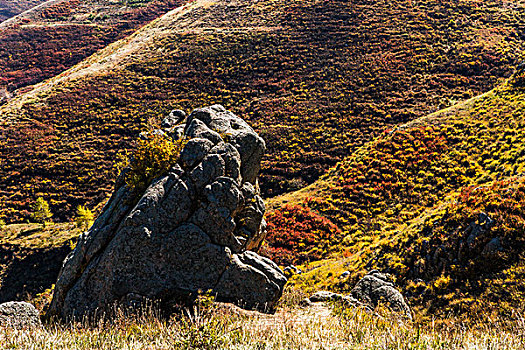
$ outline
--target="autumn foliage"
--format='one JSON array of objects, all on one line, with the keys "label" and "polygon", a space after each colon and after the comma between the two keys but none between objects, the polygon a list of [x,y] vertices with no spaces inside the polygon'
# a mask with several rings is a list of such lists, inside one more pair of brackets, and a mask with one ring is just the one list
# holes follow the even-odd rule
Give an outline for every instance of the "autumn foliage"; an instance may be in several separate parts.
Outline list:
[{"label": "autumn foliage", "polygon": [[181,151],[186,143],[186,139],[173,140],[168,136],[156,134],[148,134],[145,139],[141,139],[137,141],[137,145],[128,163],[122,166],[127,167],[125,174],[125,183],[137,193],[142,193],[153,180],[158,177],[166,174],[173,166],[177,164]]},{"label": "autumn foliage", "polygon": [[[334,222],[343,232],[342,249],[351,254],[333,263],[327,261],[321,269],[304,276],[300,283],[307,286],[318,280],[316,288],[340,287],[349,291],[366,270],[375,269],[392,273],[410,301],[422,314],[443,315],[453,314],[486,317],[492,317],[490,313],[510,316],[513,309],[521,305],[525,295],[525,240],[525,181],[525,101],[522,90],[513,83],[516,76],[493,91],[449,109],[397,128],[390,129],[329,171],[316,185],[309,187],[303,197],[311,193],[310,197],[302,203]],[[352,273],[344,282],[329,277],[341,271],[342,266]]]},{"label": "autumn foliage", "polygon": [[429,312],[443,314],[447,312],[477,314],[487,318],[487,310],[498,310],[498,313],[510,316],[512,307],[520,304],[525,296],[525,278],[523,260],[525,256],[525,178],[515,177],[507,180],[494,182],[484,186],[470,186],[463,189],[444,206],[429,213],[421,224],[408,230],[397,240],[382,244],[376,253],[378,266],[398,277],[398,281],[406,290],[407,295],[416,303],[427,307]]},{"label": "autumn foliage", "polygon": [[12,17],[33,7],[45,1],[46,0],[0,0],[0,22]]},{"label": "autumn foliage", "polygon": [[[219,103],[246,119],[267,142],[268,148],[261,170],[261,192],[267,198],[311,184],[328,169],[394,125],[414,119],[490,89],[501,79],[510,75],[522,49],[521,8],[506,7],[497,1],[398,1],[395,6],[389,1],[306,1],[267,1],[249,6],[216,2],[207,7],[181,13],[180,22],[175,16],[167,19],[159,37],[145,28],[136,34],[148,44],[122,59],[117,66],[71,77],[16,106],[4,109],[0,113],[13,116],[14,122],[1,126],[0,160],[7,160],[0,169],[0,187],[5,204],[15,221],[23,218],[31,192],[45,194],[58,219],[69,219],[78,204],[95,205],[111,187],[115,154],[124,149],[130,149],[145,120],[151,117],[161,119],[176,107],[186,110]],[[43,126],[56,141],[53,145],[37,135]],[[463,170],[453,170],[457,163],[451,160],[452,168],[437,171],[460,175]],[[29,137],[35,147],[19,153]],[[110,50],[97,59],[102,62],[116,52]],[[368,188],[367,199],[375,202],[373,188]],[[100,42],[110,26],[104,28],[95,42]],[[32,130],[22,135],[16,132],[21,126]],[[428,140],[429,153],[421,157],[432,157],[432,141]],[[425,179],[427,187],[441,180]],[[14,186],[10,181],[14,176],[22,186]],[[20,56],[18,62],[35,62]],[[139,9],[150,8],[154,1]],[[198,6],[198,1],[187,7]]]},{"label": "autumn foliage", "polygon": [[121,1],[116,1],[99,9],[94,1],[92,13],[86,12],[92,7],[78,0],[68,0],[45,6],[35,13],[24,15],[13,24],[0,30],[0,88],[5,87],[11,91],[35,84],[60,73],[78,63],[98,50],[117,40],[130,34],[136,29],[184,2],[183,0],[139,0],[134,2],[128,7]]},{"label": "autumn foliage", "polygon": [[268,214],[266,219],[268,224],[266,242],[262,249],[262,253],[281,265],[300,264],[307,262],[320,260],[335,250],[336,243],[341,237],[341,232],[339,228],[327,219],[304,207],[298,206],[287,205]]}]

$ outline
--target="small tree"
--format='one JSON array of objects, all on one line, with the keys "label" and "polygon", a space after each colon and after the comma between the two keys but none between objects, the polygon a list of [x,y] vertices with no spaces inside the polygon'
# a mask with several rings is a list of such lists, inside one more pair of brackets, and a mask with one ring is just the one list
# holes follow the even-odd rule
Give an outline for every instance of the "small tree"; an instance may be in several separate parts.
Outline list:
[{"label": "small tree", "polygon": [[42,197],[38,197],[32,207],[33,212],[31,215],[32,219],[36,221],[38,223],[42,223],[44,229],[46,226],[46,222],[51,218],[53,214],[51,212],[49,208],[49,204]]},{"label": "small tree", "polygon": [[86,229],[90,227],[92,224],[94,220],[94,215],[90,209],[81,205],[78,205],[77,210],[77,215],[75,219],[75,224],[76,222],[77,227]]}]

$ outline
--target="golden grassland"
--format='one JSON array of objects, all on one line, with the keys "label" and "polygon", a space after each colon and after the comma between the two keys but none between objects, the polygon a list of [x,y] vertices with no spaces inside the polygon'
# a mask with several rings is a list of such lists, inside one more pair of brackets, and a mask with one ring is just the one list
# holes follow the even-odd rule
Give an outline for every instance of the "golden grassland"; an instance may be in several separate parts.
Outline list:
[{"label": "golden grassland", "polygon": [[300,294],[288,290],[276,314],[268,315],[240,310],[234,307],[202,301],[191,312],[186,311],[167,320],[159,317],[150,309],[133,316],[120,315],[111,321],[88,325],[82,322],[65,324],[49,323],[40,328],[25,330],[1,329],[0,334],[0,348],[5,349],[79,349],[217,349],[434,349],[522,349],[525,345],[525,319],[518,313],[512,322],[486,324],[470,326],[451,320],[445,323],[406,323],[392,315],[382,317],[370,314],[360,309],[343,309],[337,304],[327,305],[320,303],[308,308],[301,308],[297,304]]},{"label": "golden grassland", "polygon": [[[428,317],[421,308],[415,307],[414,322],[410,323],[387,313],[381,306],[375,310],[380,316],[370,314],[360,309],[343,309],[342,305],[336,303],[327,305],[319,303],[309,308],[299,307],[299,301],[307,295],[303,292],[288,285],[275,315],[268,315],[246,311],[223,304],[212,304],[208,297],[201,298],[192,312],[185,311],[167,320],[159,316],[158,312],[149,308],[137,315],[132,316],[121,313],[113,320],[94,324],[83,322],[66,324],[50,322],[40,328],[27,330],[0,329],[0,349],[214,349],[501,349],[519,349],[525,347],[525,319],[517,306],[509,317],[501,319],[495,315],[479,322],[453,316],[437,318]],[[2,243],[8,241],[24,247],[40,248],[67,245],[81,232],[73,224],[48,224],[45,230],[35,224],[6,225],[3,229]],[[24,296],[44,312],[50,297],[50,290],[37,295]],[[338,262],[344,270],[344,259]]]},{"label": "golden grassland", "polygon": [[33,223],[26,223],[24,224],[11,224],[4,227],[0,228],[0,244],[11,244],[26,248],[49,248],[62,246],[76,240],[82,231],[80,227],[78,227],[72,223],[48,223],[44,229],[41,224]]},{"label": "golden grassland", "polygon": [[82,233],[82,229],[71,223],[48,223],[44,229],[41,224],[28,223],[30,224],[12,224],[0,228],[0,302],[15,300],[32,300],[38,305],[42,304],[40,300],[35,298],[40,294],[51,288],[56,279],[64,259],[74,246],[78,236]]}]

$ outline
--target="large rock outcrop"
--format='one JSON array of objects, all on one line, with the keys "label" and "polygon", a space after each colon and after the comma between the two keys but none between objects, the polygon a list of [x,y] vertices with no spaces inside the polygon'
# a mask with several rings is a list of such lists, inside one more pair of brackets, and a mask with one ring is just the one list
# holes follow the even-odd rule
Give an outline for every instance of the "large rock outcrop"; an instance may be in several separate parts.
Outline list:
[{"label": "large rock outcrop", "polygon": [[189,139],[181,153],[178,161],[167,174],[154,180],[137,202],[134,194],[122,179],[118,180],[114,193],[91,228],[80,236],[75,250],[66,258],[55,287],[54,296],[47,315],[62,318],[78,317],[106,311],[115,304],[132,306],[145,300],[160,300],[164,306],[189,302],[200,291],[212,291],[218,301],[232,302],[244,308],[270,311],[281,295],[286,278],[275,263],[254,253],[260,245],[265,235],[264,204],[257,190],[257,177],[266,144],[247,123],[219,105],[209,107],[195,110],[186,118],[183,111],[173,111],[162,124],[163,130],[157,132],[177,139],[183,137]]}]

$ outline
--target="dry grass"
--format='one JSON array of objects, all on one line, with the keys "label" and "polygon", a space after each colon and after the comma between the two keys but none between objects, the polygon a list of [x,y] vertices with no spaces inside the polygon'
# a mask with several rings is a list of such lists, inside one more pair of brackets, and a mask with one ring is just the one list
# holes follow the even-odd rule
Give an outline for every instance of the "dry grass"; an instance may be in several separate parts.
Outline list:
[{"label": "dry grass", "polygon": [[25,330],[0,329],[0,349],[178,349],[521,349],[525,347],[524,318],[518,317],[504,328],[496,324],[487,324],[472,328],[452,322],[442,323],[439,329],[431,324],[408,324],[393,318],[380,318],[358,310],[337,311],[337,307],[330,308],[321,303],[309,308],[299,308],[288,296],[287,300],[275,315],[266,315],[217,304],[199,308],[193,315],[186,313],[166,321],[156,317],[154,312],[146,312],[139,316],[129,317],[119,316],[114,321],[90,326],[80,323],[66,325],[53,323],[39,329]]},{"label": "dry grass", "polygon": [[27,248],[46,248],[61,247],[67,244],[75,242],[77,237],[82,233],[82,229],[76,226],[72,223],[48,223],[44,229],[41,224],[31,223],[25,224],[13,224],[0,228],[0,244],[7,244]]}]

